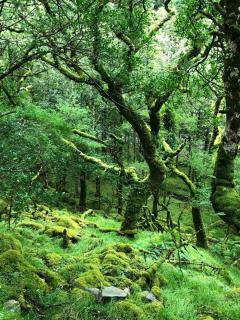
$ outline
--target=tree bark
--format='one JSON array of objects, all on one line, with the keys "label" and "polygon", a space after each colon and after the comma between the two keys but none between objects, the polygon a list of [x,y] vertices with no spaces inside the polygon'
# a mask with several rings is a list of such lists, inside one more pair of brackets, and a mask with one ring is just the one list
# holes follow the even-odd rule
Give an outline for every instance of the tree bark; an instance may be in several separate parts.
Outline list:
[{"label": "tree bark", "polygon": [[198,247],[207,248],[208,244],[207,243],[207,239],[203,222],[200,209],[199,207],[194,207],[193,205],[192,210],[192,216],[194,227],[196,234],[196,240],[197,238],[196,244]]},{"label": "tree bark", "polygon": [[234,179],[234,162],[238,152],[238,148],[240,140],[240,84],[239,80],[240,74],[240,35],[238,17],[237,13],[239,9],[239,5],[238,1],[230,1],[224,0],[222,4],[224,8],[224,25],[223,25],[225,36],[226,48],[223,79],[225,89],[226,105],[226,118],[225,129],[217,155],[215,166],[215,178],[212,185],[212,192],[211,199],[213,207],[216,213],[221,213],[220,217],[238,232],[240,231],[240,195],[235,188]]},{"label": "tree bark", "polygon": [[137,224],[140,218],[141,210],[148,197],[150,196],[150,192],[148,187],[145,183],[141,182],[133,184],[130,188],[130,191],[128,195],[127,203],[124,215],[124,220],[121,227],[121,230],[126,231],[133,231],[137,228]]},{"label": "tree bark", "polygon": [[101,182],[100,177],[96,177],[95,184],[96,182],[95,198],[94,204],[94,208],[97,210],[100,210],[101,208]]},{"label": "tree bark", "polygon": [[79,208],[81,213],[85,211],[86,209],[87,190],[86,178],[86,174],[85,173],[81,173],[80,176],[80,187],[79,204]]}]

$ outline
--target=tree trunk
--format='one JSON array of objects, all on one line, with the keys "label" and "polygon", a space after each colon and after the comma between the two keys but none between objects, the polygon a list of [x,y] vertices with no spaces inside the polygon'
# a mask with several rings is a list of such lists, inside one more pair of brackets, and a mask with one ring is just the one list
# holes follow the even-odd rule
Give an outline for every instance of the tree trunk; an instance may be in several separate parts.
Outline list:
[{"label": "tree trunk", "polygon": [[96,182],[95,198],[94,207],[96,210],[100,210],[101,206],[101,182],[100,177],[97,177],[95,182]]},{"label": "tree trunk", "polygon": [[153,217],[156,219],[158,218],[158,208],[159,194],[159,190],[156,190],[153,194],[152,212]]},{"label": "tree trunk", "polygon": [[87,192],[86,175],[85,173],[81,173],[80,176],[80,189],[79,206],[80,212],[84,212],[86,209],[86,204]]},{"label": "tree trunk", "polygon": [[204,226],[203,223],[200,208],[198,207],[194,207],[193,205],[192,210],[192,215],[194,227],[196,233],[196,237],[197,239],[196,244],[198,247],[207,248],[207,239]]},{"label": "tree trunk", "polygon": [[121,180],[119,179],[117,183],[117,191],[116,189],[117,197],[117,208],[118,214],[120,214],[121,216],[123,209],[123,184]]},{"label": "tree trunk", "polygon": [[239,56],[240,48],[240,35],[238,17],[237,13],[239,9],[239,5],[238,1],[223,1],[224,8],[225,12],[224,16],[224,29],[226,45],[226,52],[225,56],[223,80],[225,88],[226,106],[226,120],[225,129],[217,155],[215,167],[215,178],[212,185],[212,194],[211,199],[214,210],[218,213],[221,213],[220,217],[238,232],[240,231],[240,195],[235,188],[234,179],[234,162],[238,152],[238,147],[240,140],[240,84],[239,80],[240,72],[240,60]]},{"label": "tree trunk", "polygon": [[137,228],[137,224],[140,218],[141,211],[142,207],[146,201],[147,198],[149,197],[150,193],[148,186],[146,183],[138,182],[140,183],[133,184],[128,195],[127,204],[126,209],[124,215],[124,220],[121,227],[121,230],[126,231],[133,231]]}]

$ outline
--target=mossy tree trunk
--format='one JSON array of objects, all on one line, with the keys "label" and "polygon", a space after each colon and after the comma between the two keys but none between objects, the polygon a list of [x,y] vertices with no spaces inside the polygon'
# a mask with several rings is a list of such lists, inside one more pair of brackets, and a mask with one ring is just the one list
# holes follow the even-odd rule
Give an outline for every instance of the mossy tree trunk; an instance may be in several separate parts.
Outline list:
[{"label": "mossy tree trunk", "polygon": [[84,212],[86,209],[87,190],[86,175],[85,173],[81,173],[80,176],[80,187],[79,202],[79,206],[80,212]]},{"label": "mossy tree trunk", "polygon": [[96,210],[100,210],[101,206],[101,180],[99,176],[97,178],[96,176],[95,185],[96,187],[95,192],[95,196],[94,207]]},{"label": "mossy tree trunk", "polygon": [[207,239],[205,229],[202,218],[201,213],[200,207],[197,207],[193,206],[192,209],[192,215],[193,223],[196,234],[196,244],[198,247],[207,248],[208,244],[207,243]]},{"label": "mossy tree trunk", "polygon": [[234,179],[234,162],[238,152],[238,148],[240,140],[240,62],[240,32],[237,12],[239,12],[239,1],[230,1],[224,0],[222,4],[224,10],[223,15],[224,22],[223,27],[226,46],[226,51],[225,55],[223,80],[225,88],[226,108],[226,120],[225,129],[217,155],[215,167],[215,178],[212,185],[212,194],[211,199],[214,210],[218,213],[222,213],[220,217],[239,232],[240,230],[240,195],[235,188]]},{"label": "mossy tree trunk", "polygon": [[126,231],[132,231],[136,229],[138,221],[139,221],[140,217],[141,210],[146,201],[150,195],[150,193],[149,189],[146,185],[146,183],[141,182],[133,184],[130,188],[130,191],[128,195],[127,203],[126,208],[124,214],[124,220],[121,227],[121,230]]}]

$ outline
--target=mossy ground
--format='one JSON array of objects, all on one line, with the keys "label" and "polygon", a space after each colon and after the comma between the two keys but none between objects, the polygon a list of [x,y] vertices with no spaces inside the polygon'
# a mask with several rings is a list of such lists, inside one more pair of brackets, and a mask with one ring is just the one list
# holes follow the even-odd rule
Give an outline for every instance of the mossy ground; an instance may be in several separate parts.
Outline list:
[{"label": "mossy ground", "polygon": [[[0,292],[0,305],[12,298],[18,300],[22,308],[22,315],[17,315],[0,308],[0,319],[46,319],[121,320],[125,319],[148,320],[156,319],[171,320],[199,320],[204,319],[227,320],[238,320],[240,316],[240,272],[236,261],[239,256],[239,244],[232,234],[228,239],[224,237],[225,227],[206,207],[204,217],[210,239],[209,251],[195,248],[190,215],[187,208],[183,216],[182,239],[180,239],[177,231],[173,234],[141,231],[132,239],[120,235],[115,232],[103,233],[92,224],[82,224],[79,214],[54,209],[46,213],[25,216],[10,232],[4,223],[0,223],[0,233],[8,236],[0,240],[0,277],[1,281]],[[108,301],[104,303],[97,302],[93,296],[84,290],[85,287],[100,287],[104,285],[114,285],[122,288],[129,287],[131,291],[130,297],[121,301]],[[115,219],[107,218],[100,214],[94,214],[85,219],[97,223],[101,228],[120,228],[120,223]],[[62,238],[61,233],[66,228],[70,238],[72,234],[77,237],[77,241],[70,241],[70,246],[65,249],[61,247]],[[141,295],[142,290],[152,291],[159,300],[151,303],[146,302]],[[170,207],[175,221],[181,209],[181,202],[175,201]],[[180,249],[167,260],[166,253],[175,248],[176,242]],[[53,234],[46,230],[62,230]],[[185,242],[184,247],[180,245],[181,241]],[[180,269],[179,264],[180,257],[182,262]]]}]

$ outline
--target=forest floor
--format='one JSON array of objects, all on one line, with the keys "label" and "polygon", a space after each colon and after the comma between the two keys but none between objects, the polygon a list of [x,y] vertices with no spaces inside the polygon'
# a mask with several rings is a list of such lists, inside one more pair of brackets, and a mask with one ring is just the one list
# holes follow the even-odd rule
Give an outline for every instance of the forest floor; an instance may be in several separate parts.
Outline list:
[{"label": "forest floor", "polygon": [[[185,219],[181,229],[181,236],[177,229],[170,232],[153,232],[142,230],[132,239],[122,236],[113,230],[120,228],[120,219],[115,216],[107,218],[100,212],[90,212],[85,218],[76,213],[57,209],[50,209],[42,205],[33,213],[23,213],[20,220],[12,224],[10,232],[5,222],[0,223],[0,319],[48,319],[119,320],[123,319],[140,320],[154,319],[165,320],[214,320],[240,320],[240,264],[239,260],[240,242],[232,233],[225,237],[226,228],[218,218],[212,214],[208,214],[206,223],[209,237],[209,250],[195,248],[191,220],[188,212],[184,213]],[[123,289],[130,288],[130,293],[126,298],[98,299],[85,289],[112,286]],[[155,301],[151,302],[146,299],[146,291],[153,293]],[[179,211],[181,205],[176,202],[171,210]],[[113,232],[107,232],[106,228],[112,228]],[[63,236],[65,228],[67,232],[67,237]]]}]

